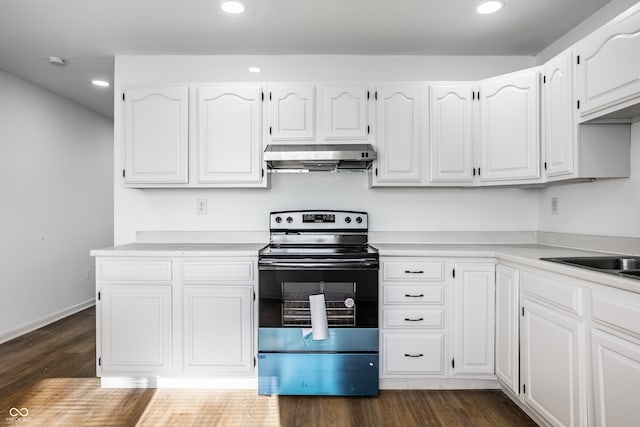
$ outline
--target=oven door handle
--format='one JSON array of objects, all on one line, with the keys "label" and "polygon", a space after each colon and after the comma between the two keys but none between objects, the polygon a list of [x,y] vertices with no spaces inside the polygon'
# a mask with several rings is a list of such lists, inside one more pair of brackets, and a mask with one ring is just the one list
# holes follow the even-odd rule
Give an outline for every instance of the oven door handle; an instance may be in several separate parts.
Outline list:
[{"label": "oven door handle", "polygon": [[281,261],[259,260],[259,269],[268,270],[281,269],[292,270],[305,269],[303,270],[316,269],[370,269],[379,267],[379,262],[375,261],[347,260],[343,260],[335,262],[319,262],[315,261],[311,262]]}]

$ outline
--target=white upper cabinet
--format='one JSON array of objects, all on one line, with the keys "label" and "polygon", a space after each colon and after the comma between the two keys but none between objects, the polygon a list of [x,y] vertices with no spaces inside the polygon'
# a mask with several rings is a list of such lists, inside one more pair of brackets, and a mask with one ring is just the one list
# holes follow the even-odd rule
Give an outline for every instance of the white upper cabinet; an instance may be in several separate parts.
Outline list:
[{"label": "white upper cabinet", "polygon": [[316,90],[314,84],[305,84],[281,83],[269,85],[270,137],[271,141],[310,141],[315,139],[315,96]]},{"label": "white upper cabinet", "polygon": [[159,87],[133,88],[125,90],[123,94],[124,100],[125,169],[123,175],[125,184],[151,184],[188,183],[188,88],[184,86],[161,86]]},{"label": "white upper cabinet", "polygon": [[[578,99],[580,103],[579,114],[584,119],[591,119],[640,102],[640,4],[627,11],[577,44],[577,66]],[[628,116],[638,115],[640,111],[637,109]],[[623,113],[620,117],[627,116]]]},{"label": "white upper cabinet", "polygon": [[420,83],[398,83],[377,85],[376,97],[377,123],[376,135],[378,155],[373,178],[373,185],[379,184],[402,185],[419,185],[422,180],[422,167],[421,154],[423,150],[422,122],[425,118],[426,84]]},{"label": "white upper cabinet", "polygon": [[493,263],[485,262],[461,262],[454,265],[455,278],[454,287],[453,356],[451,376],[455,377],[464,376],[474,377],[494,374],[494,330],[495,308],[495,267]]},{"label": "white upper cabinet", "polygon": [[545,173],[547,177],[573,174],[575,170],[575,154],[576,140],[574,118],[575,105],[573,94],[573,68],[574,56],[573,51],[567,51],[546,63],[543,68],[543,104],[542,133],[545,157],[544,164]]},{"label": "white upper cabinet", "polygon": [[475,175],[472,173],[473,163],[472,85],[467,85],[431,85],[430,90],[430,121],[430,160],[431,182],[450,182],[469,183],[473,181]]},{"label": "white upper cabinet", "polygon": [[214,86],[197,88],[197,131],[198,153],[198,182],[209,184],[259,184],[263,181],[262,160],[262,100],[263,88],[259,85],[247,85],[245,86]]},{"label": "white upper cabinet", "polygon": [[368,105],[369,91],[366,85],[340,85],[326,84],[324,88],[323,98],[324,102],[324,108],[325,140],[367,140],[369,132],[368,113]]},{"label": "white upper cabinet", "polygon": [[482,81],[480,85],[480,180],[484,182],[497,181],[514,181],[540,178],[539,101],[539,74],[537,68]]}]

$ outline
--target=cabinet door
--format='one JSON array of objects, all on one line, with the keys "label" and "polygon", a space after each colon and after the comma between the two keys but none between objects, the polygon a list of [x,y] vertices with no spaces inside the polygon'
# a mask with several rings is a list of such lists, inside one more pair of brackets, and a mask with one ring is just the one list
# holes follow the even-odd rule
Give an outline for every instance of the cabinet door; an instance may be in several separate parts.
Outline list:
[{"label": "cabinet door", "polygon": [[472,88],[469,84],[462,86],[430,86],[430,164],[431,182],[472,182],[474,178],[472,171],[473,163],[472,92]]},{"label": "cabinet door", "polygon": [[520,180],[538,178],[540,166],[539,109],[539,78],[537,69],[511,75],[481,83],[480,89],[480,181],[489,181]]},{"label": "cabinet door", "polygon": [[637,386],[640,382],[640,345],[616,337],[610,334],[596,329],[592,329],[591,339],[592,351],[592,368],[594,391],[594,399],[597,426],[627,426],[636,425],[640,419],[640,405],[638,405],[638,397]]},{"label": "cabinet door", "polygon": [[496,303],[495,365],[496,376],[512,391],[517,395],[519,394],[519,270],[504,265],[498,264],[496,268]]},{"label": "cabinet door", "polygon": [[627,101],[632,101],[640,95],[640,6],[635,6],[607,25],[581,41],[577,45],[577,54],[580,61],[577,65],[578,99],[580,103],[579,114],[584,117],[590,115],[597,116],[598,112],[606,113],[608,108],[621,104]]},{"label": "cabinet door", "polygon": [[546,176],[556,176],[573,174],[575,170],[575,149],[576,145],[574,120],[573,73],[573,52],[569,51],[553,59],[544,65],[543,74],[543,141],[545,149],[545,157],[544,168]]},{"label": "cabinet door", "polygon": [[368,135],[368,88],[364,85],[343,86],[333,85],[326,85],[324,88],[324,105],[325,139],[330,140],[368,140]]},{"label": "cabinet door", "polygon": [[392,84],[379,86],[376,91],[377,105],[376,136],[378,152],[378,159],[374,174],[374,182],[379,183],[419,184],[422,178],[421,163],[421,147],[423,143],[421,122],[425,101],[426,86],[419,84]]},{"label": "cabinet door", "polygon": [[228,374],[249,373],[253,370],[252,355],[253,326],[252,321],[252,286],[240,286],[205,285],[183,287],[184,363],[184,372],[190,374]]},{"label": "cabinet door", "polygon": [[168,374],[172,368],[171,350],[172,340],[171,317],[171,285],[108,285],[101,288],[101,361],[102,373]]},{"label": "cabinet door", "polygon": [[494,373],[494,347],[495,285],[495,265],[490,263],[457,263],[453,266],[455,270],[454,289],[454,300],[453,345],[452,376],[464,376],[489,375]]},{"label": "cabinet door", "polygon": [[584,341],[584,323],[525,298],[523,305],[524,313],[522,324],[522,393],[527,404],[554,426],[587,426],[586,407],[586,373],[584,367],[585,350]]},{"label": "cabinet door", "polygon": [[128,184],[147,183],[151,184],[174,183],[188,183],[188,88],[184,86],[173,87],[135,88],[126,90],[124,103],[125,157],[124,181]]},{"label": "cabinet door", "polygon": [[197,89],[197,103],[198,113],[197,118],[199,162],[198,181],[202,183],[260,183],[262,179],[262,143],[261,139],[262,127],[262,86],[248,85],[240,87],[201,87]]},{"label": "cabinet door", "polygon": [[271,141],[306,141],[315,139],[315,86],[308,84],[273,84],[269,86],[269,104],[271,121],[270,128]]}]

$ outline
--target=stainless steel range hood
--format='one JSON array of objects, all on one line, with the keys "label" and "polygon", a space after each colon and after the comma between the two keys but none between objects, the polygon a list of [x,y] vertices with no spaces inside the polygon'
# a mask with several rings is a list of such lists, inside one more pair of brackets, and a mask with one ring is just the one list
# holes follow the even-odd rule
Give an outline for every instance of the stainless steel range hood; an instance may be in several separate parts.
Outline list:
[{"label": "stainless steel range hood", "polygon": [[269,169],[276,172],[287,172],[298,171],[302,172],[313,171],[360,171],[368,169],[372,161],[376,159],[376,153],[371,144],[329,144],[325,145],[313,144],[271,144],[265,149],[264,158]]}]

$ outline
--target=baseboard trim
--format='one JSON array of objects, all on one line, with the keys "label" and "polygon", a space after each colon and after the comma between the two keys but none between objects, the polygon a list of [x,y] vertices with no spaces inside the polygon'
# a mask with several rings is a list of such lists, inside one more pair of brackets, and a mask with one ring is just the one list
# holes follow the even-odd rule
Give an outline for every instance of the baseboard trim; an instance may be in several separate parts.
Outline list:
[{"label": "baseboard trim", "polygon": [[477,389],[501,389],[498,381],[494,379],[406,379],[384,378],[380,379],[379,388],[382,390],[452,390]]},{"label": "baseboard trim", "polygon": [[258,381],[257,377],[234,378],[197,378],[175,377],[101,377],[101,388],[142,388],[173,389],[198,389],[255,390],[257,393],[258,385]]},{"label": "baseboard trim", "polygon": [[95,305],[95,298],[91,298],[91,299],[35,320],[24,324],[12,330],[0,334],[0,344],[4,343],[25,334],[33,331],[83,310],[94,305]]}]

